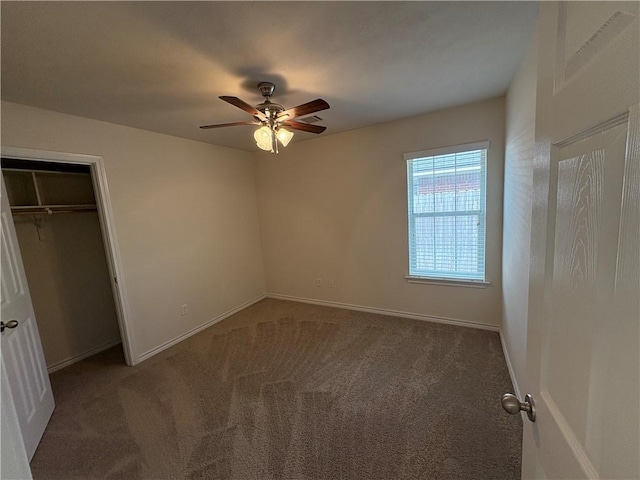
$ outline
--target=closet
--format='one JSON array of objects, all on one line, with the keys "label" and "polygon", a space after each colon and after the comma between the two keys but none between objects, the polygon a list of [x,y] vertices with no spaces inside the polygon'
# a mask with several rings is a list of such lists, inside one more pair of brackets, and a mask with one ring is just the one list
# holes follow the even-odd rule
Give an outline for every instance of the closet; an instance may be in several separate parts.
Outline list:
[{"label": "closet", "polygon": [[120,343],[120,333],[92,180],[89,166],[81,165],[2,158],[2,170],[41,339],[48,370],[54,371]]}]

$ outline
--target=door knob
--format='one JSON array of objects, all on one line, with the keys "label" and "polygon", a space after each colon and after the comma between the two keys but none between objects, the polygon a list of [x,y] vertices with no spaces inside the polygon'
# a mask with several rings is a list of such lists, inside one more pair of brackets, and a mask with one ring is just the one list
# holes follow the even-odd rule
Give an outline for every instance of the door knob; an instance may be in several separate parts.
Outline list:
[{"label": "door knob", "polygon": [[535,422],[536,416],[535,404],[531,394],[526,394],[524,402],[520,402],[518,398],[514,395],[509,393],[504,393],[501,398],[501,404],[505,411],[510,414],[516,414],[522,411],[526,412],[528,417],[531,422]]},{"label": "door knob", "polygon": [[17,327],[19,323],[15,320],[10,320],[5,324],[4,322],[0,321],[0,332],[2,332],[6,329],[4,328],[8,328],[12,329]]}]

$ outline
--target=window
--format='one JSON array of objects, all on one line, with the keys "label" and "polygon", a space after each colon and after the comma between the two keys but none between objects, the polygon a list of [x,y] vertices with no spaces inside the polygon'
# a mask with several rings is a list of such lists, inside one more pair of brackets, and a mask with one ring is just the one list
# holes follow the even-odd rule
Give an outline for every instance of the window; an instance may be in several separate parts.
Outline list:
[{"label": "window", "polygon": [[490,142],[483,142],[455,147],[404,154],[407,161],[409,245],[409,277],[425,277],[434,279],[463,280],[485,282],[485,209],[486,187],[486,153]]}]

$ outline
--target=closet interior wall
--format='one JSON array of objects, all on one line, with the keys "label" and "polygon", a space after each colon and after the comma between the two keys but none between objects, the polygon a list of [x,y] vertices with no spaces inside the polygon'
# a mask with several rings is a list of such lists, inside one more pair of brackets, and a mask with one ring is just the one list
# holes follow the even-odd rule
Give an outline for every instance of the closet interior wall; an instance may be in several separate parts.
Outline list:
[{"label": "closet interior wall", "polygon": [[89,167],[76,165],[7,159],[2,158],[2,169],[12,210],[13,217],[48,369],[54,371],[117,344],[121,341],[105,251]]}]

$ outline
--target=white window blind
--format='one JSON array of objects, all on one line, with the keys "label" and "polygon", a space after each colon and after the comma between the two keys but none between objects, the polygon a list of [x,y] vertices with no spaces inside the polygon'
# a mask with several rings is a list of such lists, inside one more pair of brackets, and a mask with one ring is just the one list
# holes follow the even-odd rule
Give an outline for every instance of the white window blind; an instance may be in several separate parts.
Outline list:
[{"label": "white window blind", "polygon": [[488,142],[483,143],[404,155],[407,160],[409,229],[409,276],[462,280],[485,281],[485,215],[486,181],[486,156]]}]

